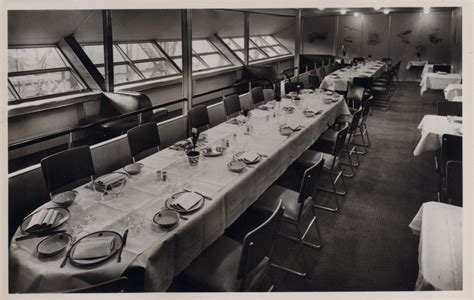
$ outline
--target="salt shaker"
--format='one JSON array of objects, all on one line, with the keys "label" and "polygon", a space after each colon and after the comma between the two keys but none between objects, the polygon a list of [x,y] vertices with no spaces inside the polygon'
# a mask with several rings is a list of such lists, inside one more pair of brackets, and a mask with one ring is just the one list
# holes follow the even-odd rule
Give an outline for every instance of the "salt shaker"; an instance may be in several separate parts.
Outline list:
[{"label": "salt shaker", "polygon": [[163,170],[161,173],[162,177],[162,180],[165,181],[167,180],[167,171]]}]

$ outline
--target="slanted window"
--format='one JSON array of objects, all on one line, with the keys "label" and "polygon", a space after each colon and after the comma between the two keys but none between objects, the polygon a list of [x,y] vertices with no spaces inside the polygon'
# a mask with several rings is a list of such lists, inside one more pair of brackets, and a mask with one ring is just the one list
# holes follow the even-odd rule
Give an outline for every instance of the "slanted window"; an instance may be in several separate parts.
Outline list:
[{"label": "slanted window", "polygon": [[[114,75],[114,83],[117,85],[143,80],[159,78],[175,75],[180,71],[170,62],[166,58],[159,50],[154,42],[143,42],[139,43],[131,42],[124,42],[122,43],[117,43],[113,45]],[[104,62],[104,50],[102,44],[87,44],[82,46],[84,50],[91,60],[102,74],[105,75]]]},{"label": "slanted window", "polygon": [[[251,36],[249,42],[249,61],[257,61],[280,56],[291,54],[286,48],[273,37],[270,35],[262,35],[258,36]],[[227,38],[223,38],[223,40],[229,47],[243,62],[244,58],[244,37],[229,37]]]},{"label": "slanted window", "polygon": [[[192,41],[192,59],[193,71],[200,71],[214,69],[230,66],[233,64],[208,40],[204,39],[197,39]],[[181,41],[172,40],[174,41],[156,41],[161,48],[174,62],[182,70],[182,60]]]},{"label": "slanted window", "polygon": [[72,68],[68,62],[56,46],[39,46],[37,47],[13,47],[8,49],[8,99],[9,103],[28,101],[41,99],[52,96],[56,96],[87,91],[88,89],[76,72]]}]

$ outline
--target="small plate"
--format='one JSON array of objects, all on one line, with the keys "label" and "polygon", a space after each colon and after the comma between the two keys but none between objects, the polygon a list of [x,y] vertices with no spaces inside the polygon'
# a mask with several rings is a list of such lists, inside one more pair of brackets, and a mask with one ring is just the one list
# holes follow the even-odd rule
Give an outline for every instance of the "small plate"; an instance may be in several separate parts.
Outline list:
[{"label": "small plate", "polygon": [[240,173],[246,168],[246,164],[244,162],[240,161],[231,161],[233,162],[229,162],[227,166],[233,172]]},{"label": "small plate", "polygon": [[53,225],[49,227],[45,227],[39,228],[32,230],[26,231],[26,229],[32,217],[36,214],[41,212],[43,210],[38,210],[38,211],[28,216],[23,220],[21,225],[20,226],[21,231],[24,233],[43,233],[54,229],[60,226],[66,222],[70,217],[70,214],[68,209],[60,207],[54,207],[52,208],[46,208],[46,210],[56,210],[58,211],[58,215]]},{"label": "small plate", "polygon": [[[99,231],[87,235],[76,241],[70,249],[67,255],[69,260],[73,266],[80,267],[89,267],[97,265],[105,262],[112,258],[119,250],[122,246],[123,242],[123,238],[119,233],[112,231]],[[116,237],[109,255],[103,257],[90,259],[74,259],[74,252],[78,244],[84,241],[84,240],[99,237],[106,237],[111,236]]]},{"label": "small plate", "polygon": [[165,209],[166,210],[162,210],[155,214],[153,218],[153,222],[164,228],[170,228],[176,225],[179,221],[180,217],[179,213],[175,210]]},{"label": "small plate", "polygon": [[323,103],[327,104],[331,104],[332,102],[331,98],[323,98]]},{"label": "small plate", "polygon": [[128,174],[133,175],[140,173],[141,169],[145,166],[141,163],[133,163],[125,166],[124,169]]},{"label": "small plate", "polygon": [[192,213],[202,208],[204,204],[204,203],[205,198],[198,194],[201,198],[197,204],[192,207],[188,210],[172,207],[172,204],[177,201],[180,195],[186,193],[194,193],[192,192],[184,191],[173,194],[170,198],[166,199],[165,205],[168,209],[176,211],[179,213],[183,214],[187,214]]},{"label": "small plate", "polygon": [[60,253],[69,245],[72,240],[71,234],[63,233],[58,233],[50,236],[40,241],[37,246],[37,251],[40,255],[47,256],[54,256]]},{"label": "small plate", "polygon": [[284,135],[285,136],[290,136],[293,132],[294,131],[290,128],[288,127],[284,127],[279,129],[280,134]]},{"label": "small plate", "polygon": [[78,195],[78,192],[73,190],[74,191],[68,191],[57,194],[53,196],[52,201],[54,203],[62,207],[67,207],[71,205],[74,202]]},{"label": "small plate", "polygon": [[225,149],[224,147],[212,146],[214,147],[206,147],[202,149],[201,150],[203,154],[203,156],[210,157],[214,157],[222,155],[224,153]]},{"label": "small plate", "polygon": [[317,115],[316,114],[316,113],[312,111],[304,111],[303,113],[305,117],[311,118]]},{"label": "small plate", "polygon": [[286,106],[282,108],[283,111],[289,114],[292,114],[295,110],[295,108],[290,106]]}]

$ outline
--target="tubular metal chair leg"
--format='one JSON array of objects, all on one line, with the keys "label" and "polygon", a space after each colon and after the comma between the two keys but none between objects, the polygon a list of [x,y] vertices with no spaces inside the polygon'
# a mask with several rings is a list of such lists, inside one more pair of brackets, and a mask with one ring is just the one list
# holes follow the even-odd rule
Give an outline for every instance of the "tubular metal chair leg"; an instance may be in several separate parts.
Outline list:
[{"label": "tubular metal chair leg", "polygon": [[[315,244],[304,240],[307,234],[311,228],[313,224],[315,225],[317,232],[319,242],[321,239],[319,228],[317,224],[316,216],[313,216],[313,217],[308,226],[307,226],[303,235],[298,234],[299,237],[290,236],[288,235],[280,234],[278,235],[282,237],[295,242],[300,242],[304,245],[314,249],[320,249],[322,245],[321,244]],[[299,227],[296,223],[297,231],[298,233],[299,231]]]},{"label": "tubular metal chair leg", "polygon": [[[329,173],[331,182],[332,190],[331,190],[327,188],[319,187],[316,188],[319,190],[320,190],[337,195],[344,196],[346,195],[345,187],[345,183],[344,179],[343,172],[342,168],[340,168],[341,171],[337,173],[335,173],[332,171],[327,171],[325,172]],[[343,181],[343,186],[344,188],[342,192],[338,191],[336,188],[336,183],[338,182],[339,178]],[[334,179],[333,175],[334,175],[337,174],[336,179]],[[337,202],[337,197],[336,200]]]},{"label": "tubular metal chair leg", "polygon": [[371,142],[370,142],[368,130],[366,124],[364,124],[364,133],[367,138],[367,143],[369,148],[371,146]]},{"label": "tubular metal chair leg", "polygon": [[[303,242],[302,238],[298,239],[296,239],[301,250],[301,252],[304,262],[303,266],[304,272],[297,271],[293,269],[283,266],[273,263],[272,262],[271,266],[287,272],[301,277],[306,277],[307,273],[306,266],[307,266],[306,259],[304,252]],[[298,236],[302,237],[298,225],[296,225],[297,229],[297,234]],[[286,236],[282,235],[282,236],[286,238],[290,238],[290,240],[293,240],[293,237]]]},{"label": "tubular metal chair leg", "polygon": [[352,160],[350,155],[347,151],[342,151],[347,153],[347,158],[348,156],[349,163],[341,162],[340,163],[340,164],[349,166],[351,170],[351,173],[349,174],[342,172],[344,173],[342,173],[344,177],[353,178],[355,174],[354,169],[354,163],[353,165]]}]

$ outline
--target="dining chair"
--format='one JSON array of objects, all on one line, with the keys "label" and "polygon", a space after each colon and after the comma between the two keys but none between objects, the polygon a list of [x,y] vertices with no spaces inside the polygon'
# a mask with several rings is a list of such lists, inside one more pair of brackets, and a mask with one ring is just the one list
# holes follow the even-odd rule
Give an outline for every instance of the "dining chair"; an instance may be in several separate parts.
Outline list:
[{"label": "dining chair", "polygon": [[383,58],[382,59],[381,58],[382,62],[386,63],[389,68],[390,68],[390,67],[392,64],[392,58],[385,58],[387,57]]},{"label": "dining chair", "polygon": [[[370,98],[364,101],[363,100],[361,107],[358,109],[362,109],[362,115],[361,115],[357,130],[353,134],[353,144],[364,148],[364,151],[355,151],[359,154],[364,155],[368,153],[368,147],[370,147],[370,141],[367,126],[367,120],[369,115],[372,98]],[[341,124],[347,123],[352,124],[354,115],[358,110],[351,109],[351,114],[345,114],[341,115],[336,118],[336,123]],[[360,137],[362,143],[355,142],[354,140],[356,137]]]},{"label": "dining chair", "polygon": [[281,218],[285,210],[281,199],[274,208],[273,212],[269,218],[255,229],[246,234],[242,244],[224,235],[220,237],[197,258],[193,261],[191,265],[181,273],[180,278],[203,291],[210,292],[242,292],[257,291],[260,287],[272,263],[272,257],[275,238],[280,229]]},{"label": "dining chair", "polygon": [[364,88],[364,100],[369,99],[367,98],[371,97],[371,89],[374,81],[373,77],[354,77],[352,83],[353,85],[360,86]]},{"label": "dining chair", "polygon": [[300,91],[304,89],[304,83],[302,82],[288,82],[284,84],[285,94],[287,94],[291,92],[296,92],[299,88],[299,92]]},{"label": "dining chair", "polygon": [[458,116],[462,117],[462,106],[463,108],[462,102],[458,102],[442,100],[443,101],[437,101],[437,115],[442,116],[446,116],[451,115]]},{"label": "dining chair", "polygon": [[433,67],[433,73],[440,72],[451,73],[451,65],[441,64],[434,64]]},{"label": "dining chair", "polygon": [[327,74],[324,67],[321,67],[317,70],[319,70],[319,74],[321,79],[325,79],[324,78]]},{"label": "dining chair", "polygon": [[252,88],[251,91],[252,100],[255,108],[265,103],[265,100],[262,86],[259,86]]},{"label": "dining chair", "polygon": [[352,59],[356,62],[364,62],[365,60],[365,58],[363,57],[355,57]]},{"label": "dining chair", "polygon": [[447,162],[446,167],[446,178],[445,193],[444,202],[454,205],[462,207],[463,205],[463,190],[462,161],[454,161],[452,160]]},{"label": "dining chair", "polygon": [[192,108],[188,111],[188,115],[189,133],[190,133],[192,128],[196,128],[199,132],[205,131],[205,130],[209,129],[210,125],[209,117],[207,107],[204,105],[199,105]]},{"label": "dining chair", "polygon": [[[308,168],[304,171],[303,179],[300,186],[299,192],[277,185],[273,185],[262,194],[256,202],[252,205],[252,209],[266,213],[270,213],[282,198],[285,211],[281,220],[296,227],[297,236],[292,236],[281,233],[278,235],[314,249],[318,249],[322,246],[319,228],[317,222],[316,214],[312,204],[316,202],[316,191],[324,164],[323,155],[320,155],[319,160],[313,165]],[[310,230],[313,225],[315,226],[319,244],[315,244],[307,241],[305,239]],[[272,266],[296,275],[304,277],[308,271],[297,271],[274,263]],[[310,211],[313,217],[306,227],[302,230],[304,218]],[[303,248],[302,255],[304,256]]]},{"label": "dining chair", "polygon": [[[319,161],[321,153],[323,156],[324,162],[323,173],[328,174],[330,179],[331,189],[318,186],[317,189],[333,194],[334,196],[336,207],[330,207],[314,204],[314,207],[334,212],[339,211],[339,206],[338,195],[345,196],[346,194],[344,176],[343,177],[344,171],[340,163],[340,156],[345,147],[345,144],[349,128],[348,124],[346,124],[337,132],[336,141],[330,151],[324,152],[312,150],[311,149],[307,150],[297,159],[295,163],[297,166],[301,166],[305,168],[309,168]],[[343,190],[341,191],[337,190],[336,185],[340,178],[343,185]]]},{"label": "dining chair", "polygon": [[153,122],[149,122],[135,127],[129,130],[127,134],[128,143],[133,162],[135,162],[150,155],[159,151],[160,143],[160,138],[157,124]]},{"label": "dining chair", "polygon": [[59,152],[44,158],[40,162],[43,175],[47,189],[51,198],[55,194],[64,188],[80,180],[89,177],[93,182],[93,175],[95,174],[95,170],[90,149],[89,146],[81,146]]},{"label": "dining chair", "polygon": [[462,136],[453,135],[449,134],[443,134],[441,141],[441,149],[439,155],[438,172],[439,170],[439,196],[442,201],[443,199],[443,189],[445,185],[447,177],[446,176],[446,166],[449,161],[463,161],[463,153],[462,148],[463,140]]},{"label": "dining chair", "polygon": [[229,96],[225,97],[223,101],[227,119],[235,117],[239,115],[242,109],[241,107],[240,100],[239,96],[236,94],[234,94]]},{"label": "dining chair", "polygon": [[346,97],[346,102],[347,100],[348,104],[352,104],[351,107],[354,108],[357,106],[358,107],[360,106],[364,99],[365,88],[362,86],[356,85],[349,82],[348,85]]},{"label": "dining chair", "polygon": [[80,288],[69,290],[58,292],[61,293],[121,293],[126,292],[127,288],[128,278],[123,276],[118,278],[114,279],[98,284],[89,286],[84,288]]},{"label": "dining chair", "polygon": [[320,80],[319,76],[314,74],[310,74],[309,76],[308,74],[309,88],[314,89],[316,89],[320,87]]}]

